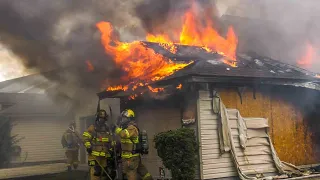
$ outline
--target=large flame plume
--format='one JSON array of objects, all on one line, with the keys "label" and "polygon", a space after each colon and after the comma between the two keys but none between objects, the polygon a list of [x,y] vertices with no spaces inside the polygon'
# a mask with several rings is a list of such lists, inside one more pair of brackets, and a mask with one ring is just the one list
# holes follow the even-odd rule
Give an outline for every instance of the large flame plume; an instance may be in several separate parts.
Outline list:
[{"label": "large flame plume", "polygon": [[184,45],[200,46],[201,47],[209,52],[216,52],[225,56],[231,60],[236,61],[236,51],[238,40],[232,27],[229,27],[226,38],[222,37],[213,27],[213,22],[210,16],[208,14],[210,13],[204,13],[204,17],[197,16],[195,6],[194,2],[191,7],[184,15],[182,19],[183,23],[181,28],[177,30],[179,32],[173,33],[174,38],[168,34],[164,33],[160,34],[148,34],[146,38],[147,41],[161,43],[167,49],[171,52],[175,54],[176,50],[174,43]]},{"label": "large flame plume", "polygon": [[[155,53],[154,49],[147,48],[141,41],[135,41],[130,43],[120,42],[113,34],[113,26],[108,22],[98,22],[97,26],[101,33],[102,44],[104,45],[106,53],[111,56],[118,67],[123,70],[127,74],[121,77],[121,83],[116,86],[107,87],[107,91],[123,90],[125,91],[129,89],[134,90],[140,86],[147,86],[151,92],[160,92],[163,90],[155,90],[148,84],[153,81],[159,80],[174,73],[176,71],[181,69],[190,64],[191,63],[175,63],[169,59],[165,58],[163,55]],[[175,55],[177,52],[176,44],[183,45],[188,45],[201,47],[208,52],[212,52],[222,54],[226,58],[222,61],[231,66],[236,67],[236,51],[238,40],[232,27],[229,27],[226,37],[221,36],[213,27],[213,22],[208,12],[199,16],[196,12],[195,3],[193,3],[191,7],[186,11],[182,19],[181,27],[176,30],[175,32],[147,34],[146,41],[159,43],[163,47]]]},{"label": "large flame plume", "polygon": [[[121,42],[113,36],[113,29],[112,25],[108,22],[98,22],[97,27],[101,33],[101,41],[105,48],[106,53],[112,57],[118,67],[122,69],[127,74],[121,77],[121,82],[125,83],[117,86],[107,88],[108,91],[121,90],[135,89],[139,86],[144,86],[148,85],[151,81],[155,81],[163,78],[172,74],[176,71],[185,67],[191,63],[175,63],[159,54],[155,53],[152,49],[145,47],[143,43],[139,41],[135,41],[130,43]],[[150,90],[154,92],[152,88],[148,86]],[[157,92],[160,90],[154,90]]]}]

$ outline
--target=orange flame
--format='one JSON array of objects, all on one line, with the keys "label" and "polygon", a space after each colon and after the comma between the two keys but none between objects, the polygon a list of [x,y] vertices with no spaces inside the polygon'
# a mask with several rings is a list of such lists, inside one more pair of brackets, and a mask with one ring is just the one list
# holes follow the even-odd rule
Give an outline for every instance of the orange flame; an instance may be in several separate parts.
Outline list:
[{"label": "orange flame", "polygon": [[182,88],[182,84],[180,84],[175,88],[177,89],[181,89]]},{"label": "orange flame", "polygon": [[108,86],[107,91],[111,91],[124,90],[124,91],[128,90],[128,86],[124,86],[121,85],[117,86],[109,87]]},{"label": "orange flame", "polygon": [[236,62],[236,52],[238,40],[232,27],[229,27],[228,32],[225,38],[219,35],[219,34],[213,27],[213,22],[209,16],[205,17],[205,25],[202,20],[197,18],[194,3],[188,12],[186,12],[183,18],[183,25],[180,31],[179,38],[174,38],[180,41],[173,41],[168,35],[164,34],[152,35],[148,34],[146,40],[152,42],[165,43],[169,44],[170,49],[175,45],[171,44],[174,43],[185,45],[190,45],[203,47],[207,52],[216,52],[227,57],[229,59]]},{"label": "orange flame", "polygon": [[88,71],[91,72],[94,70],[94,66],[92,64],[88,59],[86,62]]},{"label": "orange flame", "polygon": [[140,83],[147,84],[152,81],[159,80],[174,73],[175,71],[179,70],[192,63],[175,63],[167,59],[160,54],[155,53],[153,49],[147,48],[142,42],[136,41],[129,43],[120,42],[116,39],[112,37],[113,29],[112,25],[108,22],[98,22],[97,27],[101,33],[101,41],[105,48],[106,53],[111,56],[119,68],[120,68],[128,74],[122,77],[122,81],[126,82],[126,85],[118,86],[114,87],[110,87],[106,90],[117,90],[121,89],[126,90],[131,86],[136,88]]},{"label": "orange flame", "polygon": [[310,43],[307,43],[306,48],[306,52],[304,56],[299,60],[298,59],[297,64],[305,68],[307,68],[311,66],[312,64],[313,58],[315,54],[315,50],[314,49]]},{"label": "orange flame", "polygon": [[130,96],[128,96],[130,97],[127,99],[132,100],[137,99],[135,98],[139,95],[135,94]]},{"label": "orange flame", "polygon": [[164,88],[154,88],[150,86],[148,86],[148,89],[152,92],[157,92],[164,91]]}]

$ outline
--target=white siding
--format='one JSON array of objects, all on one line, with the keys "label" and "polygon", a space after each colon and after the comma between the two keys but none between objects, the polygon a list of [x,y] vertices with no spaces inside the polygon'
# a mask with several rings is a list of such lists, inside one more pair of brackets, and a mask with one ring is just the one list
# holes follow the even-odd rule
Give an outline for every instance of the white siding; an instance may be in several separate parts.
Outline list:
[{"label": "white siding", "polygon": [[[218,131],[217,127],[218,123],[217,115],[213,114],[211,110],[211,99],[208,91],[199,91],[199,114],[200,122],[199,120],[200,140],[200,147],[202,172],[203,179],[223,178],[226,177],[237,176],[237,172],[232,161],[231,154],[227,153],[220,155],[219,143],[218,138]],[[234,140],[238,142],[240,140]]]},{"label": "white siding", "polygon": [[212,113],[211,100],[209,93],[209,91],[199,91],[199,106],[198,115],[200,119],[200,122],[198,122],[200,133],[199,133],[201,145],[200,149],[202,177],[204,179],[211,179],[236,176],[238,175],[236,168],[235,168],[233,159],[236,158],[239,163],[239,167],[243,174],[254,177],[258,173],[262,173],[266,175],[273,175],[277,173],[274,160],[273,160],[271,148],[267,132],[268,123],[266,119],[262,118],[243,118],[247,128],[246,132],[247,140],[245,149],[240,147],[238,123],[238,120],[242,120],[240,113],[237,109],[227,109],[227,113],[234,147],[235,147],[235,156],[232,157],[231,153],[220,154],[218,130],[218,116]]},{"label": "white siding", "polygon": [[[142,157],[142,161],[147,168],[150,173],[155,177],[159,176],[159,167],[162,167],[162,160],[158,157],[156,149],[154,148],[154,144],[153,140],[155,135],[161,132],[176,129],[181,127],[180,110],[172,108],[156,108],[152,109],[144,107],[136,110],[138,124],[140,129],[144,129],[148,131],[149,149],[149,154]],[[166,177],[171,176],[168,170],[166,170]]]},{"label": "white siding", "polygon": [[246,149],[240,148],[238,126],[237,127],[238,118],[242,118],[241,117],[238,110],[234,109],[228,109],[229,122],[231,122],[231,130],[235,143],[236,149],[235,154],[239,162],[240,168],[245,175],[251,175],[255,176],[255,174],[260,173],[272,173],[276,174],[277,170],[274,163],[270,146],[265,128],[261,128],[249,129],[251,124],[256,126],[254,127],[258,127],[262,124],[267,124],[266,119],[260,118],[243,118],[247,125],[247,134],[248,140],[246,144]]},{"label": "white siding", "polygon": [[15,125],[12,130],[12,135],[18,134],[19,136],[24,138],[17,144],[22,148],[21,157],[16,159],[14,162],[33,162],[50,161],[65,160],[65,152],[62,147],[61,142],[61,137],[64,132],[67,128],[70,121],[64,118],[54,117],[34,117],[16,118],[12,117],[11,119]]}]

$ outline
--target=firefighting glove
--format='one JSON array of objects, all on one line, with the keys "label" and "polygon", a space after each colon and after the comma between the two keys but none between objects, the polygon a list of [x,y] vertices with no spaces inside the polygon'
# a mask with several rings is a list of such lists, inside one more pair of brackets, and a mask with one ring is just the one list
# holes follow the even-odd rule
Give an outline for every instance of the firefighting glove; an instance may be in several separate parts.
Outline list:
[{"label": "firefighting glove", "polygon": [[111,128],[112,132],[116,132],[115,131],[118,126],[114,124],[113,124]]},{"label": "firefighting glove", "polygon": [[90,147],[91,148],[87,148],[87,150],[88,154],[92,154],[92,148]]}]

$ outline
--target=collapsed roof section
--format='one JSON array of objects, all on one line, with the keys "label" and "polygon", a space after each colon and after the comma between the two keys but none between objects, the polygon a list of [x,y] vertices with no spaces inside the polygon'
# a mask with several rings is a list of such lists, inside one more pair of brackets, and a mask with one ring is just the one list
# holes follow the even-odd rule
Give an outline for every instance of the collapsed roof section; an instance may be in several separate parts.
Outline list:
[{"label": "collapsed roof section", "polygon": [[[225,83],[229,85],[238,84],[257,84],[276,85],[302,87],[311,89],[320,90],[320,78],[318,78],[316,74],[289,64],[286,64],[279,61],[257,55],[253,53],[243,54],[237,54],[237,60],[226,63],[226,59],[224,56],[217,53],[208,52],[205,48],[192,46],[178,45],[172,45],[147,42],[143,42],[146,47],[154,49],[154,51],[176,62],[180,62],[184,63],[194,61],[192,64],[178,71],[171,75],[153,83],[154,86],[175,86],[180,83],[190,83],[194,82],[203,83]],[[119,97],[128,96],[134,92],[114,91],[109,92],[102,92],[97,95],[101,98],[104,97]],[[137,92],[145,91],[148,87],[140,87],[134,91]],[[229,65],[229,63],[233,63],[236,67]]]}]

